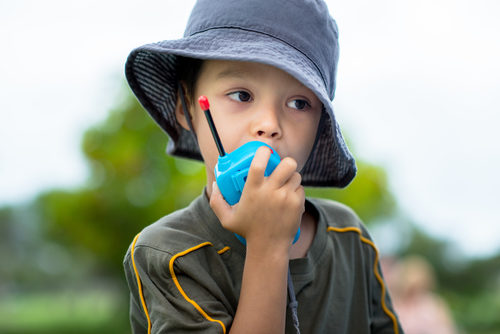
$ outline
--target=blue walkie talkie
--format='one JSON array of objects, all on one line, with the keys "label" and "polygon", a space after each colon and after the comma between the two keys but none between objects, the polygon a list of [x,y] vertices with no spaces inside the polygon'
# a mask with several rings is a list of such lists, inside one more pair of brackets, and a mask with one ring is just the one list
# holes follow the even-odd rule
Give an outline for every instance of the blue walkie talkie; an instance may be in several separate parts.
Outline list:
[{"label": "blue walkie talkie", "polygon": [[[233,205],[239,202],[247,177],[250,166],[255,153],[259,147],[264,146],[270,148],[272,153],[269,159],[264,175],[269,177],[281,160],[277,152],[270,146],[265,143],[258,141],[252,141],[246,143],[230,153],[225,152],[211,116],[208,100],[205,96],[200,96],[198,100],[201,108],[204,112],[219,153],[218,161],[214,171],[217,185],[221,193],[228,204]],[[299,239],[300,233],[300,227],[294,237],[293,244]],[[243,244],[247,244],[244,238],[236,234],[236,236]]]}]

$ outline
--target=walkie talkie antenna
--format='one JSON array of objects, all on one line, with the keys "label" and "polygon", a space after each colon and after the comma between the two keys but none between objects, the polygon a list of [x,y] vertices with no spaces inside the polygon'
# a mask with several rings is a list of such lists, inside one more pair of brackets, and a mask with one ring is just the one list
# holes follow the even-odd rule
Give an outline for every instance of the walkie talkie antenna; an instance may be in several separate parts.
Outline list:
[{"label": "walkie talkie antenna", "polygon": [[203,95],[199,97],[198,101],[201,108],[204,112],[210,129],[217,147],[219,154],[220,158],[226,155],[216,128],[210,112],[208,100],[206,96]]}]

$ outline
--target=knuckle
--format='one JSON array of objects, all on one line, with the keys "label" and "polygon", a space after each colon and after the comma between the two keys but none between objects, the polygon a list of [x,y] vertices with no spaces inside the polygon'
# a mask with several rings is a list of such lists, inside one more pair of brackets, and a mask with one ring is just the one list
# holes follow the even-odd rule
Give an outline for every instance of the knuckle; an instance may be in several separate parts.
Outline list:
[{"label": "knuckle", "polygon": [[301,186],[303,185],[299,186],[298,190],[298,194],[300,195],[302,201],[305,201],[305,190],[303,186]]},{"label": "knuckle", "polygon": [[265,153],[262,147],[260,147],[257,151],[251,163],[250,169],[258,171],[264,171],[267,165],[267,161]]},{"label": "knuckle", "polygon": [[269,148],[266,146],[260,146],[257,150],[256,152],[260,153],[258,154],[270,153]]},{"label": "knuckle", "polygon": [[297,190],[295,192],[295,197],[297,201],[298,204],[304,204],[305,200],[305,192],[303,187],[301,186],[299,186]]},{"label": "knuckle", "polygon": [[295,178],[299,184],[301,183],[302,179],[302,177],[300,173],[299,172],[295,172],[293,176],[294,180]]},{"label": "knuckle", "polygon": [[287,157],[283,159],[282,163],[283,163],[291,169],[296,170],[297,168],[297,163],[294,159],[290,157]]},{"label": "knuckle", "polygon": [[259,161],[254,162],[256,163],[252,163],[251,167],[250,165],[250,170],[255,173],[259,174],[263,174],[265,170],[266,166],[266,165]]},{"label": "knuckle", "polygon": [[277,200],[281,202],[283,202],[287,200],[288,195],[285,189],[279,189],[281,190],[277,191],[275,195]]}]

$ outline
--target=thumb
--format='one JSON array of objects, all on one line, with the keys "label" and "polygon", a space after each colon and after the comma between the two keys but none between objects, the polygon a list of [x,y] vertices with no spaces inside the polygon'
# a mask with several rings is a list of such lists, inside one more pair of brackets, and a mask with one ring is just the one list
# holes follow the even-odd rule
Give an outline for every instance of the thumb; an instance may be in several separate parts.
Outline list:
[{"label": "thumb", "polygon": [[226,201],[220,191],[218,187],[216,182],[214,181],[212,185],[212,193],[210,197],[210,205],[212,209],[221,222],[229,218],[232,212],[232,208]]}]

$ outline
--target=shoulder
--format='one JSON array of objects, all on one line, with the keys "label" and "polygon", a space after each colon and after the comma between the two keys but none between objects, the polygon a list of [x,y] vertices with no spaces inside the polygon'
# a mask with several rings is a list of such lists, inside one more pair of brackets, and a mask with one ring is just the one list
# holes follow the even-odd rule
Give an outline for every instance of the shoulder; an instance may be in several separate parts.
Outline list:
[{"label": "shoulder", "polygon": [[[197,198],[186,208],[167,215],[145,228],[135,236],[125,256],[124,263],[125,276],[131,293],[131,324],[140,327],[142,331],[149,326],[158,329],[161,333],[181,328],[192,321],[200,322],[204,318],[211,321],[203,321],[203,326],[215,328],[213,324],[219,329],[218,325],[227,326],[231,319],[227,312],[221,314],[221,310],[231,309],[223,293],[227,292],[231,283],[225,264],[231,257],[228,247],[219,249],[219,243],[206,225],[214,220],[201,208],[197,207],[200,203]],[[220,320],[213,320],[205,314],[220,314]],[[223,287],[214,291],[212,287]]]},{"label": "shoulder", "polygon": [[342,203],[335,201],[327,199],[319,198],[309,198],[308,196],[307,200],[312,203],[319,213],[321,218],[325,218],[328,227],[336,227],[340,228],[345,227],[360,227],[363,225],[360,219],[353,209]]},{"label": "shoulder", "polygon": [[173,212],[163,217],[156,222],[148,226],[141,231],[138,244],[142,244],[157,248],[164,251],[175,252],[181,249],[187,244],[198,243],[206,240],[206,233],[203,233],[203,221],[198,212],[188,207],[183,209]]},{"label": "shoulder", "polygon": [[327,231],[330,234],[343,234],[348,232],[352,232],[356,235],[357,233],[357,238],[366,241],[368,241],[372,239],[363,223],[359,217],[352,208],[342,203],[328,199],[318,198],[306,198],[318,210],[319,218],[325,222]]},{"label": "shoulder", "polygon": [[199,207],[200,198],[193,201],[188,207],[171,213],[163,217],[154,223],[146,227],[139,233],[133,239],[125,256],[125,262],[135,261],[136,262],[146,262],[150,265],[157,266],[164,266],[165,262],[169,263],[172,259],[176,259],[182,254],[196,254],[196,251],[217,253],[218,248],[223,248],[210,230],[208,226],[212,221]]},{"label": "shoulder", "polygon": [[[186,268],[195,268],[201,265],[207,267],[224,265],[225,261],[239,260],[242,246],[237,242],[232,233],[224,229],[215,214],[210,207],[205,195],[201,195],[192,201],[188,207],[171,213],[163,217],[156,222],[144,228],[133,240],[125,256],[124,263],[125,267],[131,269],[134,265],[143,267],[145,271],[157,270],[165,273],[165,265],[170,271],[172,264],[183,270],[191,270]],[[235,239],[233,243],[228,242],[228,239]]]},{"label": "shoulder", "polygon": [[188,207],[171,213],[163,217],[154,223],[146,227],[140,232],[135,240],[135,248],[146,247],[167,253],[174,254],[182,250],[186,247],[206,241],[203,237],[203,233],[200,233],[200,221],[194,212]]}]

